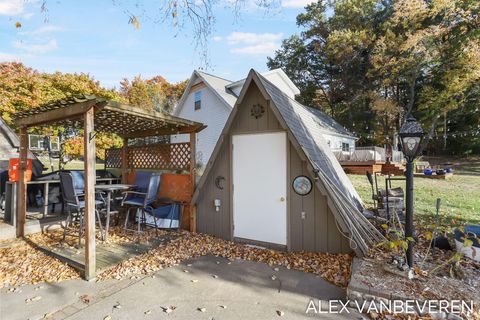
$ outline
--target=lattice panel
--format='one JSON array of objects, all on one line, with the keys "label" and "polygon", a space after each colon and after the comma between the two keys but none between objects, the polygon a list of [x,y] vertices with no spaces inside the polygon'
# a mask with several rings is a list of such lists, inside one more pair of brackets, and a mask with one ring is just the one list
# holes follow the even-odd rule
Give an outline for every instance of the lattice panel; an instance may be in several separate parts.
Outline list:
[{"label": "lattice panel", "polygon": [[[145,169],[168,170],[190,170],[190,143],[176,143],[174,144],[159,144],[143,146],[133,146],[127,148],[127,169]],[[121,168],[121,149],[109,149],[106,153],[106,166],[112,168]]]},{"label": "lattice panel", "polygon": [[105,166],[108,168],[121,168],[122,163],[121,158],[122,150],[120,149],[106,149],[105,152]]}]

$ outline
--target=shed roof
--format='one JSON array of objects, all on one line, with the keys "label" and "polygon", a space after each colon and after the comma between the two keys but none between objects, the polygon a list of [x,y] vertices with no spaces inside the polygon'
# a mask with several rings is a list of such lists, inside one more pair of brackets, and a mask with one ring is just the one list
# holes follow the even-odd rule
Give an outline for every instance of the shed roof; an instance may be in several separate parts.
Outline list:
[{"label": "shed roof", "polygon": [[76,95],[63,100],[58,101],[22,112],[16,114],[15,119],[19,126],[32,126],[49,125],[53,124],[76,128],[83,128],[83,119],[82,115],[90,108],[95,107],[95,112],[94,123],[96,131],[116,133],[123,137],[132,138],[183,133],[198,132],[205,128],[203,124],[158,112],[145,110],[140,108],[120,103],[91,95]]}]

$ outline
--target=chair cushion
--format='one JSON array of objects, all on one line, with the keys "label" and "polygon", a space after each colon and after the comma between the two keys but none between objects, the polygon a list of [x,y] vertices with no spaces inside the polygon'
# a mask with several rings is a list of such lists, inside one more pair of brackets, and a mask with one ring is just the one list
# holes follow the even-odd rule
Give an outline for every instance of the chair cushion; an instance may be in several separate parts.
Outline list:
[{"label": "chair cushion", "polygon": [[74,187],[77,191],[77,189],[83,190],[85,186],[85,182],[84,173],[83,171],[77,171],[73,170],[69,172],[71,173],[74,183]]},{"label": "chair cushion", "polygon": [[137,171],[135,175],[135,184],[138,191],[143,192],[147,192],[150,181],[150,178],[152,174],[151,172],[141,171]]},{"label": "chair cushion", "polygon": [[141,197],[130,197],[128,198],[122,203],[124,204],[133,205],[137,205],[143,206],[145,201],[145,198]]},{"label": "chair cushion", "polygon": [[[154,209],[153,211],[153,215],[157,218],[168,218],[177,220],[179,219],[180,211],[180,206],[177,204],[170,204],[168,205],[161,206],[159,207]],[[152,214],[152,211],[148,213]]]}]

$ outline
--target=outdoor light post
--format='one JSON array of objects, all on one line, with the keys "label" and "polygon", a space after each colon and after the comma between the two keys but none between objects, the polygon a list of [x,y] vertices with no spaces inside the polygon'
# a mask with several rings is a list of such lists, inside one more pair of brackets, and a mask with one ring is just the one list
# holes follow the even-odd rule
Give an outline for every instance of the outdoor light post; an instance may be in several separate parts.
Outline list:
[{"label": "outdoor light post", "polygon": [[413,163],[414,160],[421,150],[424,133],[421,126],[412,115],[409,114],[405,122],[402,126],[399,133],[401,140],[402,151],[407,161],[406,172],[406,210],[405,233],[405,239],[408,243],[407,254],[407,261],[410,268],[413,266],[413,243],[411,240],[413,236],[413,180],[414,176]]}]

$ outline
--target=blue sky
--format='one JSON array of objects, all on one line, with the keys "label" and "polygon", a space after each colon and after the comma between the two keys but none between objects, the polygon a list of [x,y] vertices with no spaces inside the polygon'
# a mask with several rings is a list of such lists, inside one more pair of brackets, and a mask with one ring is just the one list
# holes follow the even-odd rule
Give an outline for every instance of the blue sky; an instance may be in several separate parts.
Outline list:
[{"label": "blue sky", "polygon": [[[162,23],[156,23],[150,20],[157,17],[159,0],[133,2],[117,0],[87,0],[77,1],[59,0],[46,2],[47,12],[41,10],[42,0],[0,0],[0,61],[20,61],[31,67],[42,71],[81,72],[88,73],[107,87],[117,86],[123,77],[131,78],[139,74],[145,79],[159,74],[172,82],[180,81],[189,77],[193,69],[204,65],[199,49],[195,48],[193,32],[189,24],[181,28],[174,27],[170,19]],[[245,0],[239,19],[235,17],[226,0],[217,2],[213,9],[216,19],[213,32],[208,41],[208,61],[210,65],[206,70],[214,74],[233,80],[244,78],[251,67],[261,71],[265,71],[267,58],[280,45],[281,40],[299,31],[295,23],[296,16],[310,0],[283,0],[267,11],[255,5],[255,0]],[[139,16],[140,28],[136,29],[129,23],[129,13]],[[14,27],[17,21],[23,25],[19,28]]]}]

